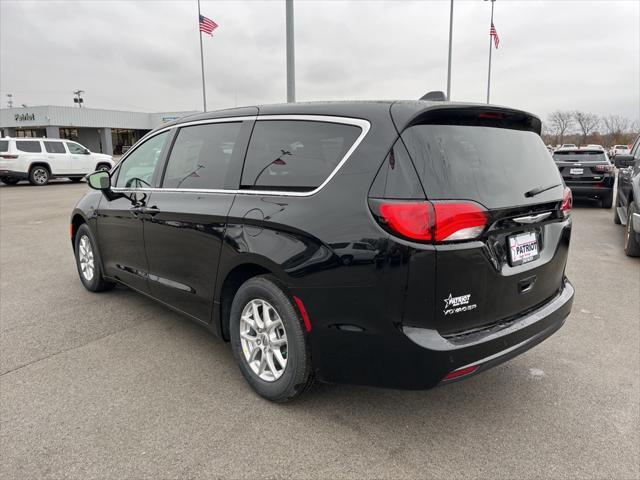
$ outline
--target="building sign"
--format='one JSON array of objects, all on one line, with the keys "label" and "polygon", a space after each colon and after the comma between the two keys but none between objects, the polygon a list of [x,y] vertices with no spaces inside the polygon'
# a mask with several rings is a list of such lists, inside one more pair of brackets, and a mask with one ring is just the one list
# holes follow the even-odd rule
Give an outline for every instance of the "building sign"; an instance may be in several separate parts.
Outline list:
[{"label": "building sign", "polygon": [[23,113],[21,114],[16,114],[14,115],[15,121],[35,121],[35,114],[33,113]]},{"label": "building sign", "polygon": [[162,117],[162,123],[167,123],[176,120],[181,117],[175,116],[164,116],[166,117]]}]

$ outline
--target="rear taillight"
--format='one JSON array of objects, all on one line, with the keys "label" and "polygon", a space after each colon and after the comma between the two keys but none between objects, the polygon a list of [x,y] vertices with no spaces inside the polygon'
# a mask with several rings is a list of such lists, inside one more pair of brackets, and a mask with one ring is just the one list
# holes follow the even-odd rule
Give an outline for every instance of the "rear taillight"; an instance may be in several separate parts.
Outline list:
[{"label": "rear taillight", "polygon": [[615,167],[612,165],[596,165],[595,168],[596,171],[603,172],[613,172]]},{"label": "rear taillight", "polygon": [[384,202],[379,205],[379,219],[392,231],[410,239],[426,242],[443,242],[476,239],[484,230],[487,225],[488,218],[486,210],[477,204],[470,202]]},{"label": "rear taillight", "polygon": [[564,191],[562,204],[561,209],[562,213],[565,218],[569,216],[571,211],[573,202],[572,193],[569,187],[565,187]]},{"label": "rear taillight", "polygon": [[17,159],[19,158],[18,155],[12,155],[4,154],[0,154],[0,158],[5,159]]}]

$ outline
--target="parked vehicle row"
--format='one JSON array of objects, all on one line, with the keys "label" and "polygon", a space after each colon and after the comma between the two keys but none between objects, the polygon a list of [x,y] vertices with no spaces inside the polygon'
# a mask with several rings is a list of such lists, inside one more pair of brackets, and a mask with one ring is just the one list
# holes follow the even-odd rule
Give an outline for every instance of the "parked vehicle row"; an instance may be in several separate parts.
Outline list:
[{"label": "parked vehicle row", "polygon": [[613,215],[614,223],[626,226],[624,248],[626,255],[635,257],[640,256],[640,137],[639,135],[628,154],[620,154],[615,157],[615,164],[618,168],[618,180],[617,187],[616,202]]},{"label": "parked vehicle row", "polygon": [[87,174],[100,169],[110,169],[113,165],[113,160],[111,156],[93,152],[76,142],[68,140],[40,138],[0,138],[0,182],[13,186],[22,180],[27,180],[33,185],[39,186],[46,185],[52,178],[67,177],[73,181],[79,181]]},{"label": "parked vehicle row", "polygon": [[491,106],[432,101],[338,102],[250,107],[191,116],[154,130],[134,146],[111,171],[91,174],[87,181],[93,189],[74,208],[71,219],[71,240],[81,282],[88,290],[100,292],[120,282],[202,323],[230,343],[243,376],[259,394],[273,401],[287,401],[301,394],[315,380],[422,390],[468,377],[525,352],[560,329],[571,309],[574,291],[565,274],[571,227],[572,197],[540,137],[541,121],[527,112]]}]

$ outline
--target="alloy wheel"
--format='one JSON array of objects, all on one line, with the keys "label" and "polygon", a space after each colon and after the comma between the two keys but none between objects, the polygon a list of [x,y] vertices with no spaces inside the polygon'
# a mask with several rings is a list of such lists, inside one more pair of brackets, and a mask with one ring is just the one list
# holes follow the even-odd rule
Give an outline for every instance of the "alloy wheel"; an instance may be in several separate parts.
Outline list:
[{"label": "alloy wheel", "polygon": [[241,345],[245,359],[253,372],[261,379],[268,382],[277,381],[285,371],[287,363],[287,336],[283,321],[274,307],[263,299],[253,299],[246,304],[242,312],[239,326]]},{"label": "alloy wheel", "polygon": [[42,185],[42,184],[46,184],[48,180],[48,171],[41,167],[37,167],[33,172],[33,178],[36,183]]},{"label": "alloy wheel", "polygon": [[83,276],[86,280],[90,282],[93,278],[95,270],[94,263],[94,257],[92,249],[91,243],[87,235],[83,235],[79,242],[79,253],[78,253],[80,265],[81,272]]}]

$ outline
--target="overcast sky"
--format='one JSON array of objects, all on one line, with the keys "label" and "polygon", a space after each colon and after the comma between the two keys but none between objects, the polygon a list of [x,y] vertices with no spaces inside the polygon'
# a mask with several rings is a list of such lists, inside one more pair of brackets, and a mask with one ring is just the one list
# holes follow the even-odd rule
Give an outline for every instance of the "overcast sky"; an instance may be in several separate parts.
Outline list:
[{"label": "overcast sky", "polygon": [[[196,1],[114,0],[57,1],[0,0],[0,91],[4,108],[7,93],[14,94],[14,105],[72,105],[72,90],[84,89],[86,107],[149,111],[192,110],[202,108]],[[640,116],[640,0],[550,0],[496,0],[494,22],[500,36],[500,47],[493,52],[492,103],[524,108],[544,117],[554,109],[579,109],[600,114],[621,114],[637,120]],[[297,100],[418,98],[429,90],[446,90],[449,0],[398,1],[295,1]],[[286,101],[285,0],[251,1],[202,1],[202,13],[220,24],[213,37],[203,36],[209,109],[251,104],[274,103]],[[480,0],[455,0],[452,91],[453,100],[483,102],[486,95],[490,3]]]}]

